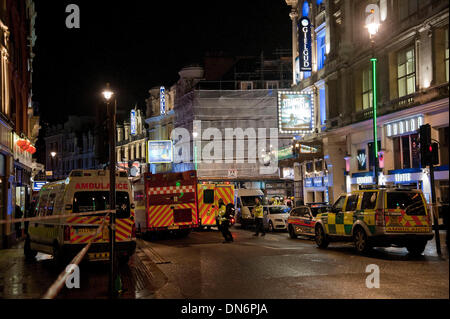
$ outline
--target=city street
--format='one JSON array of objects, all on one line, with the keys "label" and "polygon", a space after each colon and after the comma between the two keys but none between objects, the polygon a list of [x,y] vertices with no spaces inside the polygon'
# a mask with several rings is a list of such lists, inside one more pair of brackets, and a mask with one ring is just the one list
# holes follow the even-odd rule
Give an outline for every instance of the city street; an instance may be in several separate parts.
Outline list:
[{"label": "city street", "polygon": [[[195,299],[210,298],[245,299],[249,298],[288,299],[341,298],[449,298],[449,267],[447,251],[444,246],[442,258],[436,255],[434,240],[428,243],[424,256],[417,258],[409,257],[405,248],[379,248],[372,251],[369,256],[358,256],[350,243],[332,243],[327,250],[319,250],[311,239],[290,239],[286,233],[269,233],[264,237],[253,237],[253,231],[232,227],[235,243],[222,244],[222,236],[216,231],[196,231],[183,239],[163,238],[150,241],[138,240],[138,249],[128,265],[120,269],[124,290],[120,298],[184,298]],[[62,269],[56,269],[47,255],[39,254],[36,262],[26,263],[20,248],[0,251],[0,298],[40,298]],[[108,267],[103,263],[81,264],[81,289],[63,289],[57,298],[80,299],[107,298]],[[380,270],[380,288],[366,289],[366,267],[370,264],[378,265]]]}]

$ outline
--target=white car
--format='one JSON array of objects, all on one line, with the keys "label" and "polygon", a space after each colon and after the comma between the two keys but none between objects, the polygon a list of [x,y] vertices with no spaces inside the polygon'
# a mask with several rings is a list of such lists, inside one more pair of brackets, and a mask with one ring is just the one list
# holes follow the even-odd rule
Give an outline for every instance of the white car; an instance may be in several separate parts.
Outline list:
[{"label": "white car", "polygon": [[268,206],[264,206],[264,225],[265,229],[271,232],[277,230],[287,230],[287,221],[290,215],[291,208],[287,206],[283,205],[272,205]]}]

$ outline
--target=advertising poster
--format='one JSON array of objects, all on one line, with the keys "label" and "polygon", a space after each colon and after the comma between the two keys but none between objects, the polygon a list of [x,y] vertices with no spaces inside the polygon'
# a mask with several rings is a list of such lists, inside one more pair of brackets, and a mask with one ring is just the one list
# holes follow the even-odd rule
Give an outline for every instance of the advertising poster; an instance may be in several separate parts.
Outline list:
[{"label": "advertising poster", "polygon": [[172,141],[168,140],[164,140],[166,141],[149,141],[148,144],[148,163],[152,164],[161,163],[171,163],[173,160]]},{"label": "advertising poster", "polygon": [[279,92],[278,102],[279,114],[279,127],[280,133],[293,133],[306,134],[312,132],[313,128],[313,99],[312,94],[308,93],[286,92]]}]

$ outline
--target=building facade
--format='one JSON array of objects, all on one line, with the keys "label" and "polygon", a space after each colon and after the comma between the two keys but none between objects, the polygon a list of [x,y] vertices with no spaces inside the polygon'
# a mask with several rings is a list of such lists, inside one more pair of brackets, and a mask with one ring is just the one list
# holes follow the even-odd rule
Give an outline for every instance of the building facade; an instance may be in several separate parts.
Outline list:
[{"label": "building facade", "polygon": [[[14,217],[15,207],[19,205],[20,211],[25,212],[29,205],[31,190],[31,181],[33,168],[32,153],[36,152],[35,145],[39,128],[39,119],[32,104],[32,66],[34,54],[33,49],[36,40],[35,29],[35,22],[36,14],[33,0],[1,0],[0,5],[0,98],[1,106],[0,119],[0,219],[8,219]],[[4,247],[9,247],[16,239],[13,224],[0,226],[0,244]]]},{"label": "building facade", "polygon": [[130,177],[137,177],[148,171],[148,168],[146,158],[146,145],[148,138],[148,134],[145,127],[143,111],[136,107],[130,111],[130,118],[126,120],[121,124],[117,124],[116,151],[116,161],[119,168],[128,171]]},{"label": "building facade", "polygon": [[72,170],[77,169],[95,169],[100,168],[98,162],[95,157],[95,137],[92,129],[95,122],[93,118],[87,117],[69,116],[68,122],[49,127],[46,131],[44,136],[46,151],[46,160],[45,167],[48,174],[47,177],[48,180],[61,180],[67,178]]},{"label": "building facade", "polygon": [[[431,186],[428,170],[420,166],[420,153],[418,131],[420,125],[429,123],[432,128],[432,137],[440,144],[439,163],[435,171],[437,202],[448,202],[448,51],[448,1],[333,1],[319,0],[315,1],[285,1],[293,6],[294,18],[306,16],[318,27],[312,29],[312,72],[297,72],[299,81],[293,82],[293,89],[300,91],[313,91],[317,94],[315,110],[320,115],[316,135],[302,136],[305,141],[321,140],[324,153],[314,159],[298,159],[296,165],[299,171],[297,178],[302,181],[305,202],[318,201],[327,196],[331,203],[342,193],[357,189],[360,185],[374,183],[374,178],[373,93],[371,58],[377,58],[376,78],[377,90],[377,137],[380,162],[379,183],[387,185],[405,184],[423,190],[426,197],[430,201]],[[371,46],[368,30],[364,27],[366,18],[365,7],[371,3],[379,4],[381,24]],[[298,39],[297,29],[293,27],[293,38]]]}]

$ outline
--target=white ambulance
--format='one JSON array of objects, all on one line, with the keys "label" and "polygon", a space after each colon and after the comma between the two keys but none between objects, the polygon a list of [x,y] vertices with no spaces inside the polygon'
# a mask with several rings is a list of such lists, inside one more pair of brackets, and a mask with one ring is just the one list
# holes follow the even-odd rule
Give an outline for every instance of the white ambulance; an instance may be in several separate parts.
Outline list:
[{"label": "white ambulance", "polygon": [[242,225],[240,226],[246,228],[244,227],[254,224],[254,212],[253,212],[256,202],[257,197],[263,205],[264,193],[259,189],[235,189],[235,200],[236,222]]},{"label": "white ambulance", "polygon": [[[94,240],[85,258],[89,260],[109,260],[109,227],[104,227],[102,232],[95,237],[98,228],[102,224],[105,214],[103,213],[84,216],[76,216],[80,213],[109,210],[109,170],[74,170],[66,180],[45,184],[40,191],[34,216],[54,216],[71,214],[72,217],[43,220],[29,223],[29,228],[24,247],[24,253],[27,258],[33,258],[38,251],[53,255],[55,261],[69,260],[73,257],[95,236]],[[135,209],[132,197],[132,190],[126,172],[116,172],[116,252],[120,262],[127,262],[130,256],[134,254],[136,246],[135,229]]]}]

